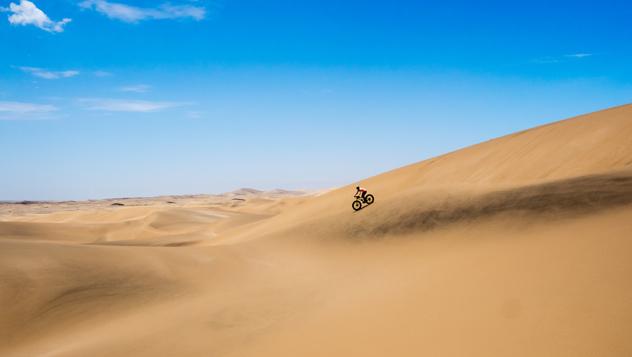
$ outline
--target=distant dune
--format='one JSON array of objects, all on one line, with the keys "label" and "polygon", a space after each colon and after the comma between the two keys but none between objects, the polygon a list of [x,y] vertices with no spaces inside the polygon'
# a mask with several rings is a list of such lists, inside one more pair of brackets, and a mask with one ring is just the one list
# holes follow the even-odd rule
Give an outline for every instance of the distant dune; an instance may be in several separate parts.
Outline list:
[{"label": "distant dune", "polygon": [[1,356],[560,356],[632,356],[629,328],[632,324],[632,104],[593,113],[512,134],[379,175],[360,182],[376,196],[376,203],[355,213],[350,206],[357,183],[316,195],[297,191],[241,189],[224,195],[173,196],[81,202],[0,203],[0,342]]}]

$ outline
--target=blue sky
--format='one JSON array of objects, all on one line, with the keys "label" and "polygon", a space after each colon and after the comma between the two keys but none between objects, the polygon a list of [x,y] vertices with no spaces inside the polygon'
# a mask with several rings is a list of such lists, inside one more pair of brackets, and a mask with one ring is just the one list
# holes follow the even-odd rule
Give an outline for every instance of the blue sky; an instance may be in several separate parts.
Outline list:
[{"label": "blue sky", "polygon": [[223,1],[41,0],[0,1],[0,200],[45,199],[78,199],[169,194],[216,193],[241,187],[318,189],[346,184],[378,173],[508,133],[563,118],[632,101],[632,5],[627,1],[432,1]]}]

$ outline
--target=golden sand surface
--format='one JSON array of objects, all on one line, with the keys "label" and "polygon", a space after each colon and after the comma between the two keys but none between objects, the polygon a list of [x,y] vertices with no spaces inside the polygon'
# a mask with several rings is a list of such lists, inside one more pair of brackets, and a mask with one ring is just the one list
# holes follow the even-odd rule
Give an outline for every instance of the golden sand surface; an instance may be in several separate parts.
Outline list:
[{"label": "golden sand surface", "polygon": [[223,195],[176,196],[76,202],[0,203],[0,356],[632,356],[632,205],[632,106],[622,106],[573,118],[502,137],[361,181],[376,197],[375,203],[355,213],[350,207],[356,183],[320,194],[244,191]]}]

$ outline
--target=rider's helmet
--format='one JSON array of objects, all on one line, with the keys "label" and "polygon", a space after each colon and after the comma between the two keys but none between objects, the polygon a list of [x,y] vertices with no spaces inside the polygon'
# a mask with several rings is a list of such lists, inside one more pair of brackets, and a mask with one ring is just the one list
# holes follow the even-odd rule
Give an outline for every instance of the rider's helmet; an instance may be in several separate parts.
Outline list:
[{"label": "rider's helmet", "polygon": [[359,188],[361,187],[357,186],[356,189],[359,190]]}]

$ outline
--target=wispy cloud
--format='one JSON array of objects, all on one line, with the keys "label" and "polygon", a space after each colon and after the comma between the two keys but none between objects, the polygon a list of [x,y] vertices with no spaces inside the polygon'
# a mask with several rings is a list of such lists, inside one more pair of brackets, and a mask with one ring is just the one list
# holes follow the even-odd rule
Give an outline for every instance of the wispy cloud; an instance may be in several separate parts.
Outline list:
[{"label": "wispy cloud", "polygon": [[185,103],[165,102],[155,101],[133,100],[101,98],[86,98],[78,100],[87,110],[115,112],[137,112],[141,113],[150,112],[156,112],[171,108],[177,107],[187,104]]},{"label": "wispy cloud", "polygon": [[20,0],[20,4],[10,3],[8,8],[0,8],[0,11],[13,13],[8,18],[9,23],[13,25],[18,25],[25,26],[30,25],[35,26],[45,31],[55,33],[63,32],[66,24],[72,21],[70,18],[65,18],[59,21],[53,21],[41,10],[32,2],[27,0]]},{"label": "wispy cloud", "polygon": [[0,101],[0,120],[12,120],[35,119],[40,118],[44,115],[49,114],[58,110],[58,108],[51,105],[25,102],[5,101]]},{"label": "wispy cloud", "polygon": [[67,78],[73,77],[79,75],[80,72],[75,70],[57,71],[51,71],[46,69],[35,67],[20,66],[22,67],[17,67],[24,72],[29,73],[36,77],[50,80],[54,79]]},{"label": "wispy cloud", "polygon": [[151,86],[144,84],[136,84],[138,85],[133,85],[125,86],[118,89],[123,92],[144,93],[148,92],[151,88]]},{"label": "wispy cloud", "polygon": [[99,70],[93,72],[94,76],[99,77],[107,77],[112,76],[112,73],[107,71]]},{"label": "wispy cloud", "polygon": [[569,54],[565,55],[565,57],[570,58],[574,58],[579,59],[589,57],[593,55],[592,53],[577,53],[573,54]]},{"label": "wispy cloud", "polygon": [[578,60],[593,56],[593,53],[575,53],[571,54],[567,54],[562,56],[549,56],[537,58],[531,61],[534,63],[541,64],[546,64],[561,63],[573,60]]},{"label": "wispy cloud", "polygon": [[190,18],[198,21],[204,19],[206,15],[206,9],[203,7],[188,5],[173,5],[169,3],[164,3],[157,7],[150,8],[138,7],[121,3],[113,2],[105,0],[84,0],[78,5],[82,8],[87,9],[93,9],[105,15],[110,18],[130,23],[135,23],[146,20],[176,19],[183,18]]}]

